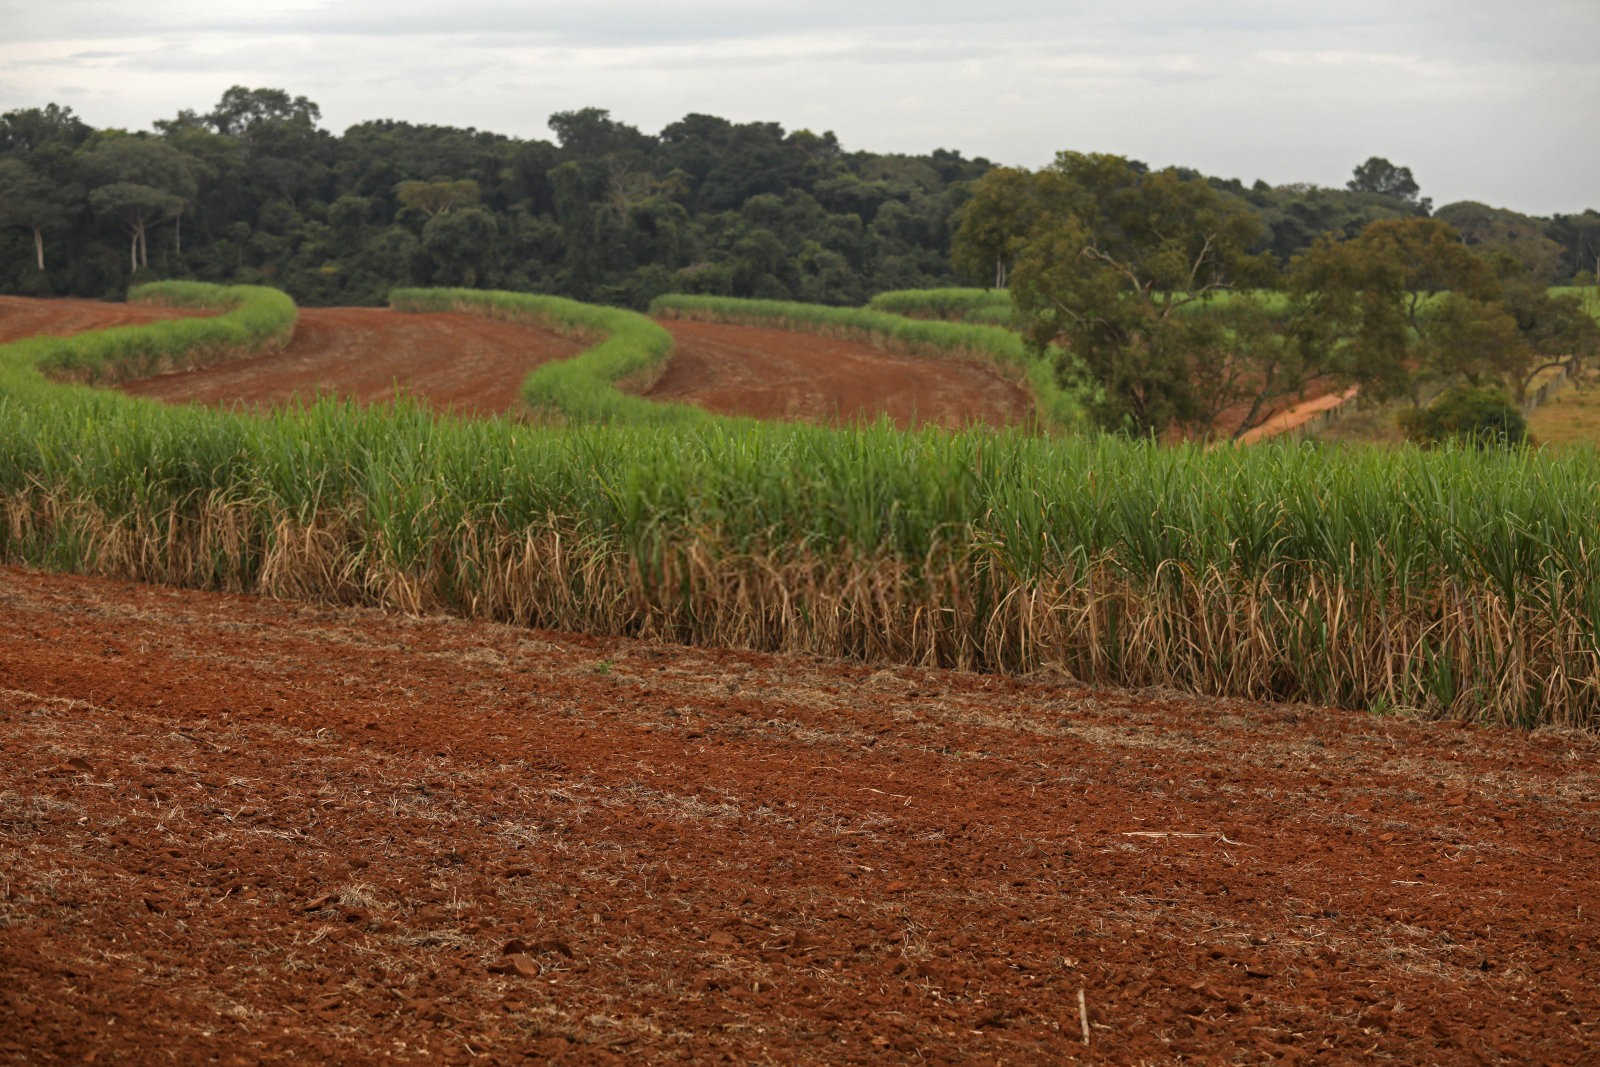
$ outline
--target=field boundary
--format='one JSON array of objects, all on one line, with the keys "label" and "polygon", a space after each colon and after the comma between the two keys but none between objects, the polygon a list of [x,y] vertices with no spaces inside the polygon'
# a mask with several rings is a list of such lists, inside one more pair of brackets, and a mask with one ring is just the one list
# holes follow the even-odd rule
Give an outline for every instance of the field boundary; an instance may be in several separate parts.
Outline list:
[{"label": "field boundary", "polygon": [[109,328],[66,337],[30,338],[5,347],[13,365],[27,365],[41,374],[57,380],[105,384],[213,363],[240,355],[282,348],[292,337],[298,311],[289,295],[264,286],[224,286],[193,282],[153,282],[133,288],[127,302],[218,311],[219,315]]},{"label": "field boundary", "polygon": [[809,333],[867,343],[883,349],[926,358],[965,358],[989,364],[1028,389],[1039,425],[1052,430],[1076,430],[1084,426],[1084,408],[1077,395],[1059,385],[1055,363],[1064,357],[1054,348],[1043,354],[1034,353],[1017,333],[1000,327],[915,319],[870,309],[833,307],[795,302],[677,294],[667,294],[651,302],[651,316],[762,326]]},{"label": "field boundary", "polygon": [[953,287],[946,288],[891,290],[874,295],[866,304],[866,309],[913,318],[1001,326],[1008,326],[1013,320],[1015,309],[1009,290]]},{"label": "field boundary", "polygon": [[686,405],[659,402],[623,392],[621,387],[646,388],[664,371],[674,346],[671,334],[645,316],[625,309],[588,304],[560,297],[507,291],[436,288],[398,288],[389,293],[390,307],[397,311],[424,312],[453,311],[536,325],[591,345],[577,356],[539,366],[526,377],[521,388],[524,401],[535,414],[577,422],[649,424],[694,422],[714,418],[711,414]]}]

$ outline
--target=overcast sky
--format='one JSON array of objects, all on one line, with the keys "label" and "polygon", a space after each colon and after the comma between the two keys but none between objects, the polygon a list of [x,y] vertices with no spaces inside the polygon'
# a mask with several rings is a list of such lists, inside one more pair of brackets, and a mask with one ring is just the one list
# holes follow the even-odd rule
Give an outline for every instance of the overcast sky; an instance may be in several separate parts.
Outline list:
[{"label": "overcast sky", "polygon": [[135,7],[124,0],[0,0],[0,110],[61,102],[93,125],[143,128],[186,107],[205,112],[231,84],[280,88],[316,100],[331,131],[377,117],[476,127],[517,136],[547,138],[551,112],[595,105],[652,134],[691,111],[837,133],[847,149],[925,152],[941,146],[1011,164],[1040,167],[1062,149],[1124,153],[1155,165],[1182,164],[1225,177],[1339,185],[1371,154],[1408,166],[1436,205],[1467,198],[1541,214],[1600,208],[1600,0],[1462,0],[1392,4],[1365,0],[1075,3],[1026,0],[632,0],[499,3],[392,0],[160,0]]}]

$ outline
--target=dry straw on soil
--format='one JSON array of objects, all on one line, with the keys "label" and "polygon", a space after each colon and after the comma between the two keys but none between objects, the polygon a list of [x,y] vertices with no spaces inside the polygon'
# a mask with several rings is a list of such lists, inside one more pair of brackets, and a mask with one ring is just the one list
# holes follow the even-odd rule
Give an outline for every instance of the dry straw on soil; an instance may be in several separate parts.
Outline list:
[{"label": "dry straw on soil", "polygon": [[1508,601],[1491,588],[1443,581],[1382,602],[1315,575],[1290,594],[1269,574],[1252,578],[1215,568],[1192,571],[1175,562],[1153,582],[1133,581],[1113,559],[1023,579],[985,548],[940,546],[916,562],[883,553],[734,549],[710,534],[661,544],[649,558],[557,519],[513,531],[467,520],[402,564],[360,514],[334,512],[302,522],[271,508],[214,497],[195,508],[113,517],[90,501],[35,492],[6,500],[3,555],[30,557],[24,546],[71,546],[73,566],[99,574],[319,601],[375,605],[412,613],[445,612],[540,627],[686,643],[1014,673],[1054,668],[1086,681],[1127,686],[1156,685],[1251,698],[1420,708],[1483,721],[1532,722],[1593,728],[1600,697],[1600,663],[1587,619]]}]

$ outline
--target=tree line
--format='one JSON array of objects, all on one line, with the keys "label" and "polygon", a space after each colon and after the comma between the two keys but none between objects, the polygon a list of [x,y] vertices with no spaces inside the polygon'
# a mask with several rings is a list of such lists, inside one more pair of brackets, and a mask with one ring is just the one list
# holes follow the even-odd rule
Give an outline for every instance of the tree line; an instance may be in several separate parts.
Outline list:
[{"label": "tree line", "polygon": [[[883,290],[996,281],[996,263],[951,257],[958,216],[980,181],[1015,173],[943,148],[921,156],[846,150],[834,135],[692,113],[652,136],[595,107],[559,112],[548,119],[553,140],[521,139],[480,130],[383,120],[358,123],[339,136],[323,128],[317,104],[283,90],[234,86],[208,111],[183,110],[146,131],[98,130],[57,104],[0,115],[0,289],[10,292],[115,297],[148,276],[272,284],[308,305],[382,303],[390,287],[416,285],[489,287],[550,293],[637,308],[666,291],[856,304]],[[1348,189],[1241,184],[1183,171],[1260,221],[1253,250],[1284,264],[1329,230],[1352,236],[1372,221],[1428,214],[1408,170],[1378,161]],[[1553,281],[1590,268],[1600,245],[1600,213],[1537,220],[1481,205],[1453,205],[1434,214],[1451,216],[1468,239],[1513,245]]]},{"label": "tree line", "polygon": [[990,163],[942,149],[920,156],[845,151],[834,135],[692,114],[650,136],[595,107],[557,113],[548,119],[554,140],[523,140],[485,131],[384,120],[363,122],[337,136],[322,128],[317,104],[281,90],[234,87],[207,113],[186,110],[146,131],[95,130],[60,105],[12,111],[0,118],[0,287],[15,292],[116,296],[147,275],[276,285],[309,305],[382,303],[390,287],[413,285],[489,287],[552,293],[600,303],[641,306],[663,292],[678,291],[858,304],[880,289],[950,285],[949,247],[955,211]]}]

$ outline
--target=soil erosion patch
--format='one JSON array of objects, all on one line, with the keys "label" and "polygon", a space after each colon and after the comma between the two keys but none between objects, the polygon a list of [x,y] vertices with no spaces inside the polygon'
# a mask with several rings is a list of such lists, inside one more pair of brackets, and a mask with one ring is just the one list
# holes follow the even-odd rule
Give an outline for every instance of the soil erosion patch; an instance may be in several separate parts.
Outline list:
[{"label": "soil erosion patch", "polygon": [[302,308],[291,343],[282,351],[230,361],[190,371],[124,383],[122,390],[171,402],[195,402],[221,406],[272,406],[309,401],[324,393],[367,403],[389,400],[398,391],[421,399],[440,410],[469,415],[496,415],[519,410],[522,378],[538,364],[575,355],[583,346],[546,330],[462,313],[412,314],[369,308]]},{"label": "soil erosion patch", "polygon": [[842,1063],[903,1062],[1582,1062],[1600,1045],[1599,782],[1594,738],[1414,724],[1364,715],[647,644],[441,619],[411,619],[0,568],[0,1062],[660,1062]]},{"label": "soil erosion patch", "polygon": [[664,374],[646,395],[652,398],[690,403],[723,414],[829,423],[848,423],[886,416],[901,427],[927,424],[956,428],[976,422],[999,426],[1029,421],[1033,408],[1026,390],[994,369],[975,361],[895,355],[865,344],[807,333],[685,320],[664,320],[660,324],[673,334],[677,346]]}]

